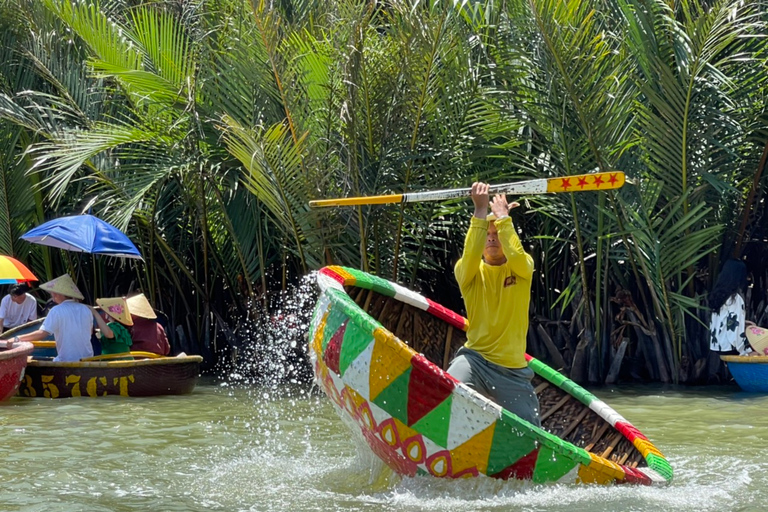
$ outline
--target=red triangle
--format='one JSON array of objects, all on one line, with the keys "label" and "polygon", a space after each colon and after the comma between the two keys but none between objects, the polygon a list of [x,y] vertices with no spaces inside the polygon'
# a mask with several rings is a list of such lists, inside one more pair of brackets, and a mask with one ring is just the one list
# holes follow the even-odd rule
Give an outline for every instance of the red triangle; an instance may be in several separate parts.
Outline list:
[{"label": "red triangle", "polygon": [[324,354],[323,359],[328,368],[330,369],[338,375],[340,375],[339,364],[341,347],[348,320],[342,324],[332,336],[327,345]]},{"label": "red triangle", "polygon": [[491,476],[504,480],[512,479],[512,478],[520,480],[528,480],[532,479],[535,466],[538,458],[539,448],[537,448],[503,470]]},{"label": "red triangle", "polygon": [[430,362],[423,355],[417,354],[411,358],[411,370],[408,393],[408,425],[411,426],[440,404],[450,396],[458,381]]}]

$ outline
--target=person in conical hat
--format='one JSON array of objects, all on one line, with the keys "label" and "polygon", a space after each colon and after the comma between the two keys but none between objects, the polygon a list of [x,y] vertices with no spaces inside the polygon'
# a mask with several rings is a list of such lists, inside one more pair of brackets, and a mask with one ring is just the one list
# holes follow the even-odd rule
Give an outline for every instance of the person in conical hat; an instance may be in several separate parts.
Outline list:
[{"label": "person in conical hat", "polygon": [[56,343],[57,355],[53,361],[76,361],[93,356],[93,347],[91,343],[94,317],[101,330],[109,329],[104,321],[93,308],[79,302],[84,297],[70,276],[66,274],[40,285],[41,289],[48,291],[56,305],[50,311],[46,317],[40,329],[24,335],[15,337],[12,341],[36,341],[48,339],[52,334]]},{"label": "person in conical hat", "polygon": [[[49,292],[56,303],[59,304],[68,298],[73,299],[83,300],[84,297],[68,273],[41,285],[39,288]],[[56,295],[65,297],[64,299],[56,300]]]},{"label": "person in conical hat", "polygon": [[150,352],[162,355],[168,355],[170,352],[170,345],[168,341],[166,333],[163,327],[157,320],[157,315],[145,295],[140,293],[127,299],[127,304],[133,321],[133,325],[131,329],[131,336],[133,340],[132,351],[139,351]]},{"label": "person in conical hat", "polygon": [[96,302],[103,312],[111,321],[107,323],[108,329],[102,331],[101,343],[102,349],[102,354],[113,354],[130,352],[133,341],[128,327],[132,326],[133,322],[127,301],[124,297],[117,297],[113,298],[101,298],[96,300]]}]

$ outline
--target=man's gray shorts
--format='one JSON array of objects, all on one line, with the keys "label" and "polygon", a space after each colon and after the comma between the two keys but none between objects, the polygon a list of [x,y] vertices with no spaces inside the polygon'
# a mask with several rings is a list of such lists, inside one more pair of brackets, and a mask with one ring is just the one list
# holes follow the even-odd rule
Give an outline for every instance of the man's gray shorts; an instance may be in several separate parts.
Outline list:
[{"label": "man's gray shorts", "polygon": [[447,372],[476,391],[492,400],[499,405],[536,426],[540,426],[539,413],[539,403],[531,383],[534,373],[529,367],[515,369],[507,368],[488,361],[476,351],[462,347],[458,351]]}]

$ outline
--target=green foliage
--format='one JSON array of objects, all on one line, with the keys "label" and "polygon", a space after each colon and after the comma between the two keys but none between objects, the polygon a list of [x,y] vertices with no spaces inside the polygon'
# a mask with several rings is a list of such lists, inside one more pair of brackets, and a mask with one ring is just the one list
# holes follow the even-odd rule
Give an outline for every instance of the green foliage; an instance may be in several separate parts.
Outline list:
[{"label": "green foliage", "polygon": [[[453,2],[446,0],[394,0],[389,2],[200,0],[189,2],[132,1],[6,0],[0,7],[0,251],[28,257],[39,273],[80,263],[18,243],[17,235],[46,218],[89,209],[122,228],[139,244],[147,262],[135,268],[138,282],[204,350],[220,320],[254,312],[254,299],[328,263],[347,264],[428,289],[446,288],[444,275],[459,254],[469,213],[466,202],[312,211],[308,199],[464,187],[477,180],[498,182],[623,169],[633,182],[614,194],[564,194],[524,198],[528,214],[516,218],[539,269],[533,300],[536,315],[579,318],[583,338],[607,354],[615,326],[610,300],[619,288],[630,292],[662,346],[666,366],[677,371],[692,348],[689,318],[697,317],[700,293],[711,284],[703,271],[740,244],[742,212],[766,141],[766,74],[753,72],[766,66],[765,1],[553,0]],[[127,284],[114,280],[107,294]]]}]

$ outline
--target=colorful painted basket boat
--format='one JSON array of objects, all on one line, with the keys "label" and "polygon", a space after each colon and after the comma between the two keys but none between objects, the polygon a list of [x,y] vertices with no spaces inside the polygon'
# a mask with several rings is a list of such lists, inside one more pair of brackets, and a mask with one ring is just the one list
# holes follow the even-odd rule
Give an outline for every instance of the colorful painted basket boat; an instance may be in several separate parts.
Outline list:
[{"label": "colorful painted basket boat", "polygon": [[27,365],[28,357],[33,352],[33,344],[23,342],[16,344],[12,349],[0,349],[0,401],[3,401],[16,394]]},{"label": "colorful painted basket boat", "polygon": [[768,356],[721,356],[721,360],[725,361],[731,374],[738,385],[745,391],[759,393],[768,393]]},{"label": "colorful painted basket boat", "polygon": [[316,380],[342,414],[353,418],[373,452],[398,474],[454,478],[484,475],[504,479],[513,478],[538,482],[664,484],[672,480],[672,469],[664,456],[643,434],[601,400],[536,359],[528,356],[529,364],[537,375],[533,382],[540,402],[541,429],[536,427],[496,405],[444,372],[452,353],[465,342],[466,320],[448,309],[401,286],[354,269],[334,266],[320,269],[317,280],[321,291],[311,322],[309,344]]}]

